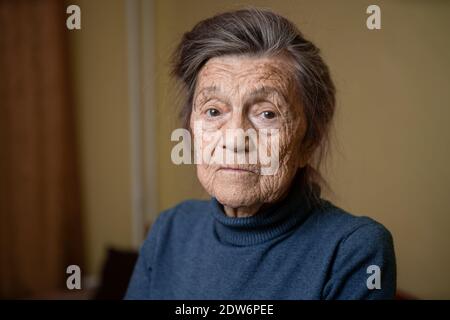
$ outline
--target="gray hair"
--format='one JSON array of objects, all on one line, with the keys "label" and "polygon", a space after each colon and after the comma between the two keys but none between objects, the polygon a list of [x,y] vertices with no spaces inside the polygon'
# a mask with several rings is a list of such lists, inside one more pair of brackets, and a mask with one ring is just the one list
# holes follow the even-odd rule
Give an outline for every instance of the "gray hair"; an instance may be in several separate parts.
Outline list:
[{"label": "gray hair", "polygon": [[192,30],[184,34],[180,43],[172,56],[172,75],[179,80],[186,93],[186,98],[183,104],[180,115],[184,126],[188,129],[197,77],[202,67],[209,59],[220,56],[241,54],[246,55],[270,55],[287,54],[292,58],[295,74],[298,80],[298,90],[306,119],[307,127],[301,147],[313,156],[309,164],[299,170],[303,186],[314,198],[320,194],[319,182],[324,182],[319,173],[318,168],[325,153],[329,138],[329,131],[335,108],[335,88],[327,66],[319,54],[319,49],[312,43],[306,39],[293,23],[281,16],[268,10],[250,8],[219,14],[197,23]]}]

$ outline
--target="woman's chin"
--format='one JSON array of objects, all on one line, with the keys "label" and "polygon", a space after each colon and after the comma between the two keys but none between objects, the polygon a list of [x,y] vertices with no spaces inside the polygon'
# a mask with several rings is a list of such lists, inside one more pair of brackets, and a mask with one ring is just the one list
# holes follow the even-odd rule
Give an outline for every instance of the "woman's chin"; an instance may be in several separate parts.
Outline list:
[{"label": "woman's chin", "polygon": [[254,206],[258,198],[251,192],[248,187],[246,190],[242,188],[242,190],[239,186],[235,188],[230,187],[224,188],[218,188],[214,193],[214,197],[223,205],[232,208],[250,207]]},{"label": "woman's chin", "polygon": [[230,172],[223,170],[224,171],[219,171],[214,174],[213,179],[207,179],[208,175],[203,175],[202,172],[198,175],[200,182],[209,194],[217,199],[221,204],[232,208],[251,207],[260,201],[260,177],[258,174],[250,173],[238,173],[231,171]]}]

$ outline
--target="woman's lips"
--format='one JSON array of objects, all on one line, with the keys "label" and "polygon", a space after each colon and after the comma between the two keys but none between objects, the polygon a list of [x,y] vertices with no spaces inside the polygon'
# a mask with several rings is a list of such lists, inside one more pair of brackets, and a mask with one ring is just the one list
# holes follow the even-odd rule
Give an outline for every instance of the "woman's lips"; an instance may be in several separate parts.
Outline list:
[{"label": "woman's lips", "polygon": [[220,167],[219,170],[221,171],[237,173],[251,173],[256,174],[257,172],[258,171],[254,168],[247,167],[241,166],[229,166],[225,167]]}]

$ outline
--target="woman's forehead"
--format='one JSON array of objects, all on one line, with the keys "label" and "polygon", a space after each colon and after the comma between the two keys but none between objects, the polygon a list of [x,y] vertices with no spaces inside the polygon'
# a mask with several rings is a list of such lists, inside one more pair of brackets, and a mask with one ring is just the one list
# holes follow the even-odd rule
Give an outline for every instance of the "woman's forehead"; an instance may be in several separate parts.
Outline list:
[{"label": "woman's forehead", "polygon": [[[252,90],[256,87],[271,87],[284,93],[293,81],[292,65],[286,58],[278,56],[265,56],[261,57],[242,55],[233,55],[211,58],[205,65],[200,72],[197,81],[197,93],[205,92],[205,88],[214,88],[215,92],[238,87],[242,91]],[[213,90],[208,90],[206,92],[210,92]]]}]

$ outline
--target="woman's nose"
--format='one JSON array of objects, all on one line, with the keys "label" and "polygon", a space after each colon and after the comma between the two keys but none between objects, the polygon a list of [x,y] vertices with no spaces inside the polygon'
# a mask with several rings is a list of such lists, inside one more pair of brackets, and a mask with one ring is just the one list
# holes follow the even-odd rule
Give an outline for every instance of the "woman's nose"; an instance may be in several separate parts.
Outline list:
[{"label": "woman's nose", "polygon": [[227,126],[225,126],[225,132],[223,132],[223,148],[236,153],[248,152],[251,144],[248,136],[247,131],[252,129],[252,127],[245,115],[235,114],[230,120]]},{"label": "woman's nose", "polygon": [[242,153],[248,151],[248,142],[244,130],[240,128],[236,128],[238,129],[227,129],[225,133],[224,139],[223,148],[228,150],[229,151],[237,153]]}]

